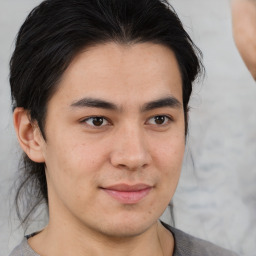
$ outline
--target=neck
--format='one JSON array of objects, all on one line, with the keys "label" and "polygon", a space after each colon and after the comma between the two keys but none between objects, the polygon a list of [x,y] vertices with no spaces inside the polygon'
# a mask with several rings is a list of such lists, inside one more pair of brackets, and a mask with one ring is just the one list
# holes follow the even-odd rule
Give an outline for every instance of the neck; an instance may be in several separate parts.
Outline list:
[{"label": "neck", "polygon": [[29,239],[30,246],[40,255],[54,256],[65,255],[90,256],[88,255],[121,256],[139,256],[143,255],[148,256],[159,256],[172,255],[174,246],[174,241],[171,233],[164,228],[158,221],[145,232],[136,236],[130,237],[109,237],[97,234],[93,234],[93,232],[85,232],[80,229],[76,230],[73,230],[65,225],[55,225],[51,223],[41,232],[37,235]]}]

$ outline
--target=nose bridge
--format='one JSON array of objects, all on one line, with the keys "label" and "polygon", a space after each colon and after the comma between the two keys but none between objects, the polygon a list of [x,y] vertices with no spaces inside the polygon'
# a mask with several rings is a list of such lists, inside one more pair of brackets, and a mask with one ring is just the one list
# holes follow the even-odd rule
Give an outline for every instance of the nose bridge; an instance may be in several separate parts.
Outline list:
[{"label": "nose bridge", "polygon": [[113,165],[129,169],[135,169],[139,168],[144,167],[150,162],[150,156],[148,148],[145,134],[143,128],[138,125],[129,123],[125,125],[122,129],[120,128],[117,135],[114,143],[115,145],[112,154],[111,160]]}]

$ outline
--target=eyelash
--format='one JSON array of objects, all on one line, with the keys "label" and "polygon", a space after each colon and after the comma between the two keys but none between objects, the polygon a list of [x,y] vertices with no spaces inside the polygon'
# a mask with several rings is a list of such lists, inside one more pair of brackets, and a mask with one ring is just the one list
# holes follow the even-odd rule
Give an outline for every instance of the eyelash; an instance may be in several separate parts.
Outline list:
[{"label": "eyelash", "polygon": [[164,123],[158,124],[156,123],[151,125],[155,125],[158,126],[158,127],[167,125],[168,124],[172,121],[173,121],[173,118],[168,115],[158,115],[154,116],[148,119],[147,123],[150,123],[148,122],[152,119],[154,119],[155,122],[159,117],[161,121],[161,118],[164,118]]},{"label": "eyelash", "polygon": [[[96,128],[101,128],[106,126],[111,125],[111,122],[106,118],[102,116],[92,116],[87,118],[82,120],[81,123],[83,123],[89,126],[98,129]],[[88,124],[89,121],[94,122],[92,121],[96,121],[96,119],[100,119],[97,121],[102,121],[103,123],[103,125],[102,124],[98,126],[92,123],[93,124]],[[107,123],[108,124],[104,124],[106,121]]]},{"label": "eyelash", "polygon": [[[81,123],[83,123],[89,126],[97,129],[100,128],[107,126],[112,125],[112,124],[108,119],[103,116],[92,116],[82,120]],[[173,119],[171,116],[167,115],[156,115],[147,119],[146,124],[153,125],[159,127],[165,126],[169,124],[169,123],[173,121]],[[159,121],[162,118],[164,118],[164,120],[163,124],[159,124],[155,123],[156,124],[150,124],[150,120],[153,119],[154,119],[155,122],[158,118],[160,118]],[[93,124],[94,121],[99,121],[103,123],[99,125],[97,125]],[[91,121],[91,124],[87,123]]]}]

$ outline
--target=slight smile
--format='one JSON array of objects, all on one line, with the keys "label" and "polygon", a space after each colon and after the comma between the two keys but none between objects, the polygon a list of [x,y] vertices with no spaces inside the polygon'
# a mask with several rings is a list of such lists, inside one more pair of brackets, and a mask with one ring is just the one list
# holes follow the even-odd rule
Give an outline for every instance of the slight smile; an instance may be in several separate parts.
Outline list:
[{"label": "slight smile", "polygon": [[153,187],[149,185],[145,184],[137,184],[133,185],[122,184],[118,184],[104,188],[100,188],[113,198],[124,204],[135,204],[147,196],[152,189]]}]

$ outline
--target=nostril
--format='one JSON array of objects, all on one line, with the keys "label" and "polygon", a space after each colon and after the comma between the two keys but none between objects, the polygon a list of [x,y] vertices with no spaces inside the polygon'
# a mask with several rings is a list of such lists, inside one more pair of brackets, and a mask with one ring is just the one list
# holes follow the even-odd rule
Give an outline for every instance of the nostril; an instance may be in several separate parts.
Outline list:
[{"label": "nostril", "polygon": [[119,169],[134,171],[138,171],[144,169],[148,167],[148,164],[147,163],[143,164],[135,163],[129,163],[125,164],[119,164],[114,166],[117,167]]}]

